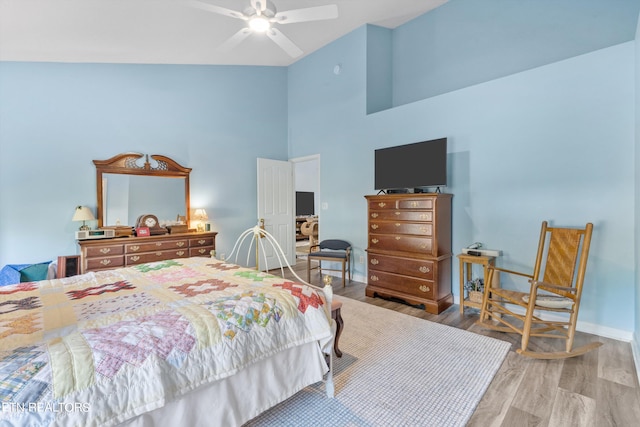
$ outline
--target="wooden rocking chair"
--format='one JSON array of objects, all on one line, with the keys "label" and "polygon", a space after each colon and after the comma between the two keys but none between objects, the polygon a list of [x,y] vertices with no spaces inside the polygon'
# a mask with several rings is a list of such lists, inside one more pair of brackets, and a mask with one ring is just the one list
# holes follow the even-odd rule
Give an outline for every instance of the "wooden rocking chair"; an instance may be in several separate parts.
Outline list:
[{"label": "wooden rocking chair", "polygon": [[[573,344],[593,226],[590,222],[582,229],[548,227],[546,220],[542,225],[539,244],[533,274],[527,274],[490,266],[481,309],[480,318],[477,323],[483,327],[503,332],[517,333],[521,335],[521,346],[517,353],[530,357],[542,359],[558,359],[579,356],[602,345],[599,341],[574,349]],[[530,293],[491,287],[495,271],[529,278]],[[531,337],[559,338],[566,341],[565,351],[534,351],[528,349]],[[539,278],[544,267],[544,274],[541,281]],[[546,254],[546,260],[543,267],[543,259]]]}]

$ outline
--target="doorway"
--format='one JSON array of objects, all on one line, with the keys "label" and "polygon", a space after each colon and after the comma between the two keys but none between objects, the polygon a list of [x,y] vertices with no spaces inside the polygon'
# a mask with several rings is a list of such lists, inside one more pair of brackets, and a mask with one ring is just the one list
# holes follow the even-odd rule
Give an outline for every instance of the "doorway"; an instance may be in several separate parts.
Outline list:
[{"label": "doorway", "polygon": [[295,236],[296,256],[296,260],[306,259],[310,246],[316,243],[320,233],[319,223],[320,205],[320,154],[291,159],[294,167],[294,189],[297,201],[296,206],[296,232]]}]

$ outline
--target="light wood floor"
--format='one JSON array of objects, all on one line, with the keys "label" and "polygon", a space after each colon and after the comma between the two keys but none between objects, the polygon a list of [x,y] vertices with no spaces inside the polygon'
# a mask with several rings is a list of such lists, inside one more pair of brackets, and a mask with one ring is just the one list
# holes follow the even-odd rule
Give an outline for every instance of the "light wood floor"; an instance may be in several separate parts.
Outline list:
[{"label": "light wood floor", "polygon": [[[460,315],[458,305],[454,305],[439,315],[432,315],[423,310],[397,302],[365,297],[365,283],[349,282],[344,289],[339,278],[334,278],[333,285],[335,294],[439,323],[507,341],[512,343],[512,348],[469,422],[468,426],[552,426],[556,427],[581,426],[640,426],[640,390],[630,345],[631,344],[578,332],[575,343],[580,346],[582,342],[601,341],[605,345],[583,356],[561,360],[535,360],[518,355],[514,350],[519,347],[519,340],[517,336],[487,330],[473,324],[478,318],[479,310],[466,307],[464,315]],[[295,269],[301,278],[306,278],[306,262],[299,261]],[[312,278],[312,283],[321,284],[317,272]]]}]

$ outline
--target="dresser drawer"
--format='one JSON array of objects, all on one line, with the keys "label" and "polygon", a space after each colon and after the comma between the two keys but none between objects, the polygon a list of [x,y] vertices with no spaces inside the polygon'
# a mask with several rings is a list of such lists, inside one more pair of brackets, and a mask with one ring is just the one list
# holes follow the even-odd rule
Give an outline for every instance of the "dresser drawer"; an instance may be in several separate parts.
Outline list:
[{"label": "dresser drawer", "polygon": [[129,254],[136,253],[167,250],[174,249],[188,249],[188,239],[182,239],[180,240],[159,241],[155,242],[140,242],[125,244],[125,253]]},{"label": "dresser drawer", "polygon": [[86,269],[87,271],[120,267],[124,266],[124,258],[121,254],[120,256],[106,256],[86,259],[87,264]]},{"label": "dresser drawer", "polygon": [[192,239],[189,240],[189,244],[191,248],[197,247],[212,246],[214,245],[214,238],[212,237],[204,237],[200,238]]},{"label": "dresser drawer", "polygon": [[88,258],[121,255],[124,253],[124,247],[121,243],[120,245],[110,245],[91,247],[87,247],[86,251],[86,255]]},{"label": "dresser drawer", "polygon": [[386,272],[410,276],[427,280],[434,280],[434,263],[433,261],[391,256],[385,255],[373,254],[369,253],[368,256],[369,269]]},{"label": "dresser drawer", "polygon": [[421,279],[370,269],[368,273],[368,285],[385,288],[406,294],[428,299],[434,299],[434,289],[435,285],[433,281]]},{"label": "dresser drawer", "polygon": [[211,251],[215,249],[214,246],[205,246],[201,247],[193,247],[189,249],[189,255],[190,257],[201,256],[210,256]]},{"label": "dresser drawer", "polygon": [[401,199],[397,201],[397,208],[402,210],[405,209],[433,210],[433,199]]},{"label": "dresser drawer", "polygon": [[373,211],[382,210],[405,210],[409,209],[424,210],[433,210],[433,199],[424,199],[416,198],[417,199],[407,198],[408,199],[386,200],[369,200],[369,210]]},{"label": "dresser drawer", "polygon": [[386,251],[391,251],[414,252],[422,254],[429,254],[436,256],[432,237],[424,237],[401,235],[393,235],[375,234],[371,233],[369,236],[369,248],[372,249],[380,248]]},{"label": "dresser drawer", "polygon": [[370,220],[404,221],[423,222],[433,222],[433,211],[410,211],[390,210],[387,211],[370,211],[369,216]]},{"label": "dresser drawer", "polygon": [[419,223],[403,222],[395,221],[397,222],[381,221],[370,221],[369,224],[370,232],[380,234],[406,234],[428,236],[432,236],[433,231],[433,227],[431,223]]},{"label": "dresser drawer", "polygon": [[126,265],[134,265],[144,263],[154,262],[159,261],[177,258],[185,258],[189,256],[189,252],[188,247],[184,249],[179,249],[151,252],[136,254],[127,254],[125,258],[126,262]]}]

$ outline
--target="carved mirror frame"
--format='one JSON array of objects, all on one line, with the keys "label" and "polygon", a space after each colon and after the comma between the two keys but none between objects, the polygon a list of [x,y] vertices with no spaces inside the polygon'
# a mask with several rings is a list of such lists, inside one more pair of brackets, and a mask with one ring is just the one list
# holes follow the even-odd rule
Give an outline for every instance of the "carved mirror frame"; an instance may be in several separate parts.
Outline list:
[{"label": "carved mirror frame", "polygon": [[[190,216],[190,189],[189,176],[192,169],[184,167],[168,157],[160,155],[147,155],[139,153],[123,153],[106,160],[93,160],[96,170],[97,217],[98,227],[102,227],[105,207],[103,197],[103,173],[116,174],[123,174],[156,177],[167,177],[184,178],[185,186],[184,192],[185,196],[185,206],[186,224],[189,224]],[[145,163],[141,167],[137,161],[145,156]],[[156,165],[152,165],[149,160],[149,157],[155,161]]]}]

